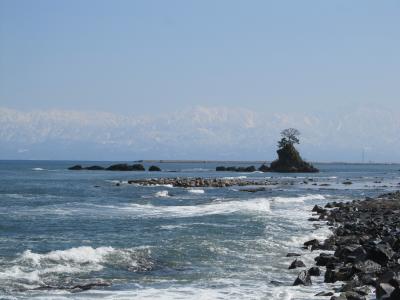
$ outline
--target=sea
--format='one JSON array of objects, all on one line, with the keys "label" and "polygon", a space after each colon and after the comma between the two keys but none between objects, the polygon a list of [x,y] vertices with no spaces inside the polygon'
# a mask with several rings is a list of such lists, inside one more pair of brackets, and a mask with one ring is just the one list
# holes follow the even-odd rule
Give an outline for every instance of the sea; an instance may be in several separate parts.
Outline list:
[{"label": "sea", "polygon": [[[321,170],[318,174],[302,174],[215,172],[216,165],[242,165],[238,163],[193,162],[154,162],[163,172],[73,171],[66,169],[74,164],[107,166],[116,162],[38,161],[0,161],[0,299],[327,299],[313,296],[320,291],[330,291],[342,283],[325,284],[322,277],[312,277],[313,286],[292,286],[301,269],[287,269],[294,258],[285,256],[290,252],[299,253],[307,267],[311,267],[319,252],[301,248],[304,242],[313,238],[323,239],[329,236],[331,229],[323,222],[309,222],[314,204],[324,206],[327,202],[357,200],[400,189],[400,166],[395,164],[314,164]],[[265,186],[266,190],[253,193],[241,191],[242,187],[210,188],[175,188],[171,186],[140,186],[127,183],[134,178],[182,177],[267,179],[273,184]],[[246,161],[245,166],[259,164]]]}]

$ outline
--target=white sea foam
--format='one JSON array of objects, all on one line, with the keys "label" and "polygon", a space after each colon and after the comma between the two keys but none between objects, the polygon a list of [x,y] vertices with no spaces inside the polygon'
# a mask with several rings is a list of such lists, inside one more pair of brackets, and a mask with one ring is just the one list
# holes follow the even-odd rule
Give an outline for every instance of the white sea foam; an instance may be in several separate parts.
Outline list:
[{"label": "white sea foam", "polygon": [[222,177],[222,179],[230,180],[239,179],[245,179],[248,177],[246,176],[233,176],[229,177]]},{"label": "white sea foam", "polygon": [[273,203],[274,202],[281,203],[290,203],[301,202],[301,203],[308,200],[324,200],[325,198],[325,196],[318,194],[312,194],[303,196],[295,197],[276,197],[272,198]]},{"label": "white sea foam", "polygon": [[155,193],[155,196],[158,197],[169,197],[169,194],[167,190],[162,190],[164,191],[159,191]]},{"label": "white sea foam", "polygon": [[139,204],[132,204],[126,207],[122,207],[121,209],[127,210],[142,216],[155,217],[189,217],[206,215],[227,214],[239,212],[243,213],[264,214],[270,212],[270,202],[268,198],[254,198],[254,199],[238,201],[227,200],[223,201],[219,200],[207,204],[186,206],[156,206],[149,204],[145,205]]},{"label": "white sea foam", "polygon": [[189,193],[198,194],[203,194],[206,192],[202,189],[189,189],[188,191]]},{"label": "white sea foam", "polygon": [[36,167],[31,169],[34,171],[44,171],[45,169],[38,167]]},{"label": "white sea foam", "polygon": [[29,250],[24,251],[18,258],[12,261],[13,266],[0,270],[0,281],[15,282],[33,284],[42,284],[42,281],[50,276],[56,276],[68,274],[87,273],[101,270],[108,265],[119,266],[124,269],[137,267],[139,256],[142,260],[150,255],[150,249],[145,247],[133,249],[116,249],[112,247],[102,247],[94,248],[87,246],[82,246],[63,250],[57,250],[42,254],[33,252]]}]

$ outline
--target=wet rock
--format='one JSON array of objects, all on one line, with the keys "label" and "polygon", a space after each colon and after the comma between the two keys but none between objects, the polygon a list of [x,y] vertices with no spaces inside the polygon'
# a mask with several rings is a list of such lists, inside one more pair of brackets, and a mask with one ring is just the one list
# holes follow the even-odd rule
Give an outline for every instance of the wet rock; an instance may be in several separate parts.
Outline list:
[{"label": "wet rock", "polygon": [[316,265],[319,266],[326,266],[327,264],[334,263],[338,262],[339,260],[338,258],[331,254],[323,253],[322,252],[319,256],[314,259],[316,261]]},{"label": "wet rock", "polygon": [[324,282],[329,283],[334,283],[337,281],[347,281],[351,279],[354,273],[351,267],[342,267],[338,269],[327,269],[325,275]]},{"label": "wet rock", "polygon": [[345,181],[341,183],[344,185],[350,185],[353,183],[350,181]]},{"label": "wet rock", "polygon": [[316,294],[314,295],[316,296],[332,296],[335,294],[332,292],[320,292]]},{"label": "wet rock", "polygon": [[326,209],[325,209],[318,205],[315,205],[312,210],[312,212],[315,212],[319,214],[324,213],[326,213]]},{"label": "wet rock", "polygon": [[92,166],[87,167],[84,169],[89,170],[104,170],[105,168],[100,166],[94,165]]},{"label": "wet rock", "polygon": [[368,258],[380,264],[381,265],[386,265],[391,258],[393,257],[394,253],[390,246],[387,244],[378,244],[368,251]]},{"label": "wet rock", "polygon": [[321,272],[319,268],[317,267],[311,267],[308,271],[309,275],[312,276],[320,276],[321,274]]},{"label": "wet rock", "polygon": [[262,164],[258,169],[258,171],[264,172],[268,172],[270,171],[270,167],[264,164]]},{"label": "wet rock", "polygon": [[301,256],[301,254],[295,253],[289,252],[291,253],[287,253],[286,257],[296,257]]},{"label": "wet rock", "polygon": [[376,297],[378,300],[381,299],[391,299],[391,295],[395,290],[395,289],[392,285],[385,283],[380,283],[376,288]]},{"label": "wet rock", "polygon": [[75,292],[79,292],[86,291],[92,289],[96,287],[106,287],[111,285],[110,283],[100,282],[96,283],[92,283],[86,284],[76,285],[68,289],[73,293]]},{"label": "wet rock", "polygon": [[151,165],[153,166],[150,166],[148,170],[151,172],[156,172],[156,171],[160,172],[161,170],[162,169],[157,166]]},{"label": "wet rock", "polygon": [[367,256],[367,252],[366,251],[363,247],[358,244],[350,244],[352,245],[340,246],[335,252],[335,256],[345,260],[345,262],[349,261],[350,262],[355,262],[362,261],[366,260]]},{"label": "wet rock", "polygon": [[306,267],[306,265],[300,260],[295,259],[290,265],[288,269],[293,269],[302,267]]},{"label": "wet rock", "polygon": [[344,293],[344,296],[346,300],[366,300],[366,297],[357,293],[358,292],[351,291],[349,291]]},{"label": "wet rock", "polygon": [[306,248],[311,247],[311,250],[318,249],[319,249],[320,245],[320,243],[317,239],[313,239],[313,240],[308,241],[303,244]]},{"label": "wet rock", "polygon": [[305,271],[300,272],[298,276],[295,281],[294,280],[293,286],[302,285],[308,286],[312,285],[311,277],[310,276],[308,272],[309,271],[303,270]]},{"label": "wet rock", "polygon": [[80,165],[74,165],[74,166],[67,168],[70,170],[83,170],[82,166]]},{"label": "wet rock", "polygon": [[241,167],[231,167],[217,166],[216,169],[216,171],[221,171],[238,172],[255,172],[257,169],[256,170],[255,166]]},{"label": "wet rock", "polygon": [[105,170],[112,171],[145,171],[145,169],[143,165],[141,164],[135,164],[131,165],[125,164],[115,164],[110,166]]},{"label": "wet rock", "polygon": [[375,273],[380,271],[381,269],[381,265],[371,260],[367,260],[363,262],[357,262],[353,267],[355,271],[355,272],[368,273]]}]

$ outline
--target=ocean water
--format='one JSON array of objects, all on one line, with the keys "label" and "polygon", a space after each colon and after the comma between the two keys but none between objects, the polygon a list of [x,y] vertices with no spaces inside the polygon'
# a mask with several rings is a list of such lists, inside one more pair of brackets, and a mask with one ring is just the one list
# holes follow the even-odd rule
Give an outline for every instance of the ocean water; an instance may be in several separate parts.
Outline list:
[{"label": "ocean water", "polygon": [[[237,173],[215,172],[215,163],[158,163],[164,172],[70,171],[66,168],[78,162],[28,161],[0,161],[0,299],[319,299],[314,294],[332,288],[332,284],[323,284],[323,277],[314,278],[312,287],[292,287],[299,270],[287,270],[292,258],[285,257],[288,252],[301,252],[304,263],[309,267],[318,253],[300,249],[302,243],[312,238],[324,238],[330,234],[329,228],[318,222],[308,222],[314,204],[324,205],[330,201],[344,201],[377,195],[400,187],[400,165],[319,164],[320,174]],[[269,178],[275,185],[267,185],[265,191],[254,193],[241,192],[239,187],[186,189],[167,186],[144,187],[127,184],[127,180],[146,177],[216,177]],[[98,286],[86,291],[72,290],[73,286],[105,282],[108,286]],[[84,165],[109,165],[111,162],[79,162]],[[351,185],[341,184],[348,180],[353,181]]]}]

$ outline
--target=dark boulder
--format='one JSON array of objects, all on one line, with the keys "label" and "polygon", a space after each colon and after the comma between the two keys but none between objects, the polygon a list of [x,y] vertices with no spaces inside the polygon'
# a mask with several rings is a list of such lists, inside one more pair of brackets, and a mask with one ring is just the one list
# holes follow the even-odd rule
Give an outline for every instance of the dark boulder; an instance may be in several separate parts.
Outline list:
[{"label": "dark boulder", "polygon": [[150,166],[148,170],[152,172],[155,171],[159,171],[157,172],[162,171],[160,170],[162,169],[157,166],[153,166],[155,165],[151,166]]},{"label": "dark boulder", "polygon": [[395,288],[391,285],[387,283],[381,283],[377,285],[376,290],[376,297],[378,300],[381,299],[392,299],[391,295],[395,290]]},{"label": "dark boulder", "polygon": [[289,252],[291,253],[287,253],[286,257],[296,257],[301,256],[301,254],[295,253]]},{"label": "dark boulder", "polygon": [[306,265],[300,260],[295,259],[290,265],[288,269],[293,269],[302,267],[306,267]]},{"label": "dark boulder", "polygon": [[348,300],[366,300],[366,297],[364,295],[360,295],[360,294],[354,291],[348,291],[344,293],[345,299]]},{"label": "dark boulder", "polygon": [[325,213],[328,211],[320,206],[316,205],[315,205],[312,210],[312,212],[315,212],[319,214],[324,213]]},{"label": "dark boulder", "polygon": [[371,260],[367,260],[363,262],[358,262],[353,265],[355,272],[360,272],[365,274],[379,272],[381,269],[381,265]]},{"label": "dark boulder", "polygon": [[80,165],[74,165],[74,166],[67,168],[70,170],[83,170],[82,166]]},{"label": "dark boulder", "polygon": [[268,172],[270,171],[270,167],[266,166],[268,165],[262,164],[258,169],[258,171],[264,172]]},{"label": "dark boulder", "polygon": [[111,171],[145,171],[145,169],[143,165],[141,164],[135,164],[131,165],[125,164],[116,164],[108,167],[106,170]]},{"label": "dark boulder", "polygon": [[345,260],[345,261],[352,262],[365,261],[367,257],[367,253],[365,249],[361,246],[356,244],[352,244],[354,245],[340,246],[335,252],[335,256]]},{"label": "dark boulder", "polygon": [[368,258],[378,263],[383,266],[387,264],[389,260],[393,257],[394,253],[390,246],[387,244],[378,244],[368,251]]},{"label": "dark boulder", "polygon": [[317,239],[313,239],[313,240],[308,241],[303,244],[305,246],[303,247],[309,248],[310,246],[312,250],[318,249],[320,247],[320,243]]},{"label": "dark boulder", "polygon": [[132,170],[135,171],[145,171],[145,167],[141,164],[133,164],[131,167]]},{"label": "dark boulder", "polygon": [[95,166],[91,166],[84,168],[87,170],[104,170],[105,168],[100,166],[94,165]]},{"label": "dark boulder", "polygon": [[331,254],[322,253],[314,259],[316,261],[316,265],[319,266],[325,266],[329,264],[334,264],[338,262],[339,260],[338,258]]},{"label": "dark boulder", "polygon": [[116,164],[112,165],[106,168],[106,170],[111,171],[129,171],[133,170],[130,168],[132,167],[127,164]]},{"label": "dark boulder", "polygon": [[324,282],[329,283],[334,283],[337,281],[347,281],[351,279],[353,277],[354,273],[354,272],[351,267],[342,267],[338,269],[327,269],[326,273],[325,274]]},{"label": "dark boulder", "polygon": [[319,170],[314,167],[310,164],[304,161],[301,157],[299,153],[296,149],[292,144],[287,144],[281,148],[277,150],[278,155],[278,159],[272,162],[270,167],[271,171],[278,172],[319,172]]},{"label": "dark boulder", "polygon": [[319,268],[317,267],[311,267],[308,271],[309,275],[312,276],[320,276],[321,274],[321,272]]},{"label": "dark boulder", "polygon": [[316,294],[314,295],[316,296],[332,296],[335,294],[332,292],[320,292]]},{"label": "dark boulder", "polygon": [[293,286],[302,285],[308,286],[312,285],[311,277],[310,276],[308,272],[309,271],[303,270],[305,271],[300,272],[298,276],[295,281],[294,280]]}]

